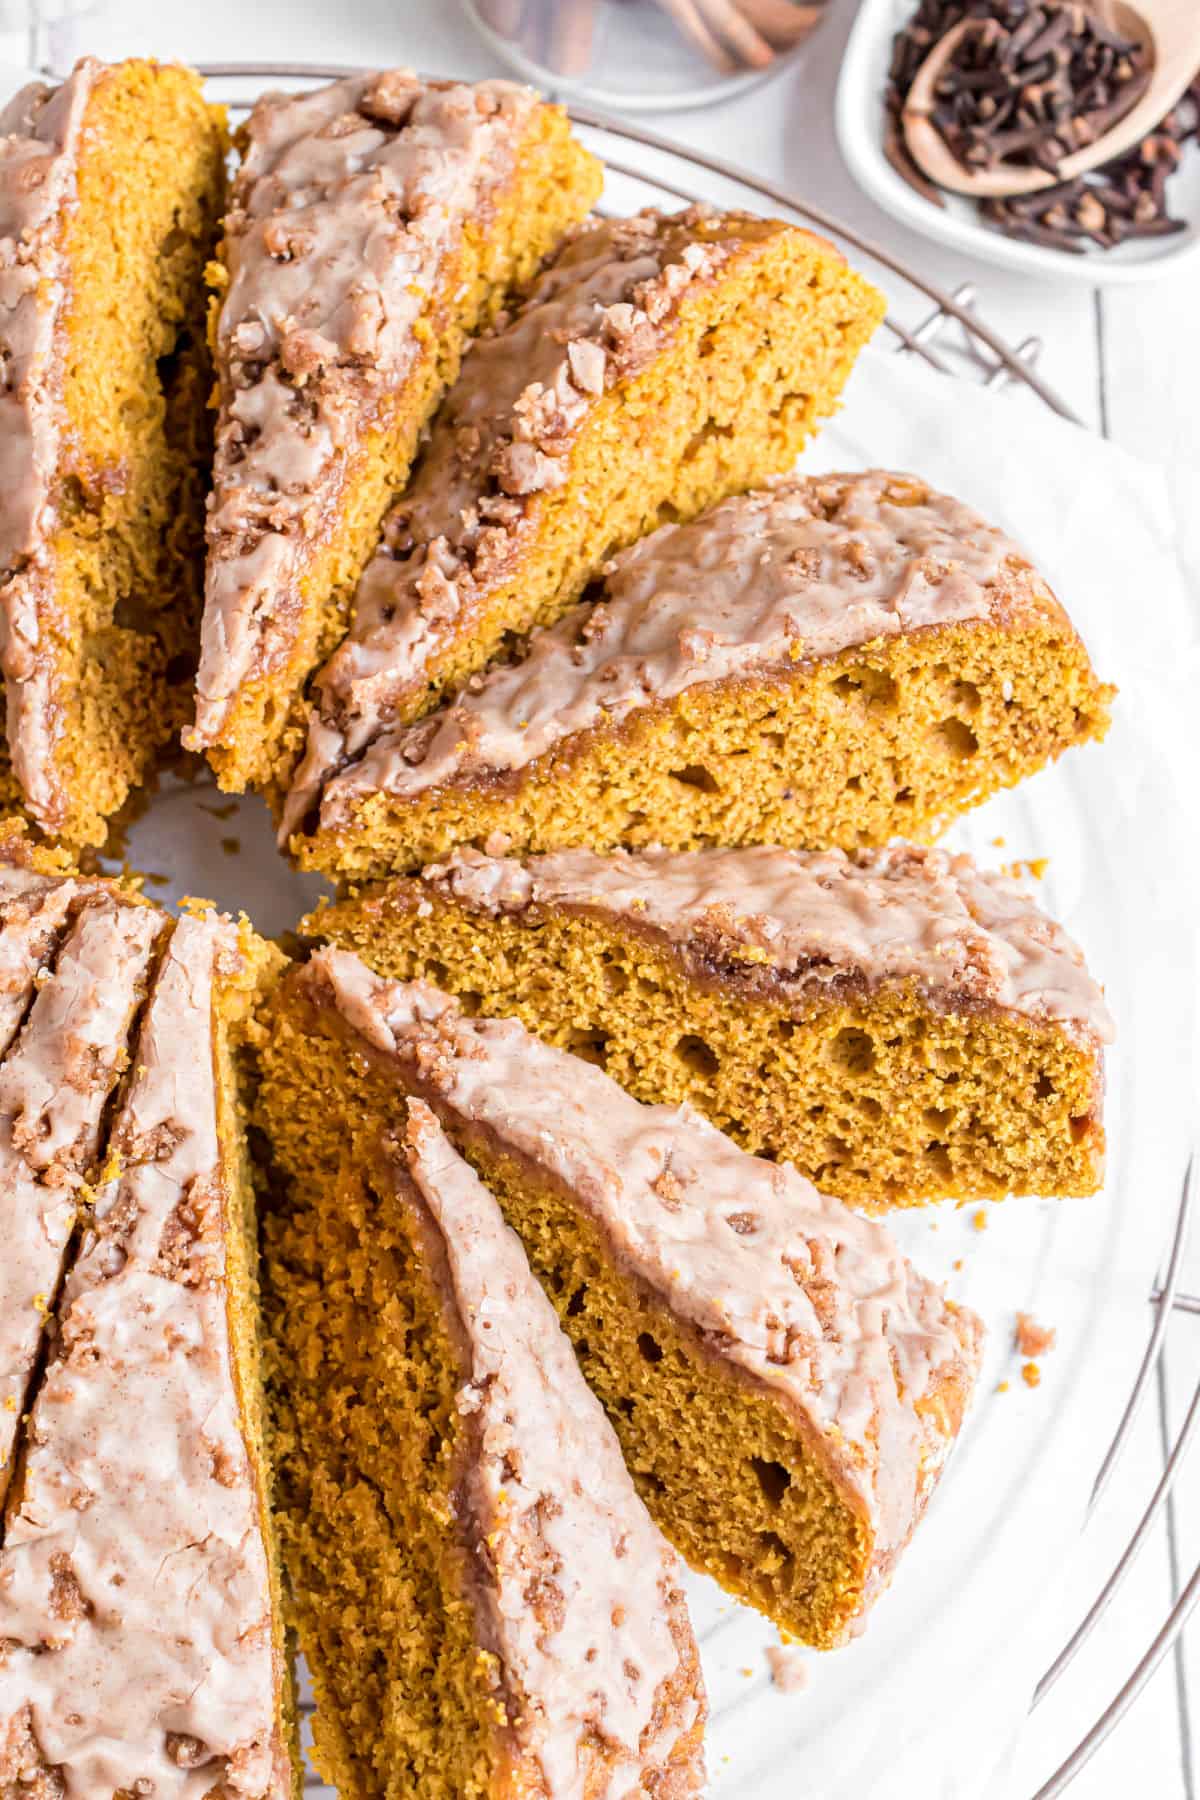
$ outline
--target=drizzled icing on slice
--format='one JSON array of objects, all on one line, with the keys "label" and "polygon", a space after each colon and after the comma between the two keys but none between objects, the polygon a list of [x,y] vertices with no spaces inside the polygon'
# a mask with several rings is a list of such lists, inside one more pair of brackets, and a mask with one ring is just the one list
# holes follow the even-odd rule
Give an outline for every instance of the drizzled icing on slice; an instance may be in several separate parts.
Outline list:
[{"label": "drizzled icing on slice", "polygon": [[408,378],[420,350],[420,326],[467,220],[478,216],[513,168],[517,145],[537,103],[535,95],[508,82],[425,83],[408,70],[352,76],[309,94],[262,97],[246,122],[247,146],[226,225],[225,253],[231,277],[217,327],[221,393],[195,725],[186,736],[192,749],[214,743],[239,685],[281,653],[305,558],[339,503],[346,456],[376,417],[381,400]]},{"label": "drizzled icing on slice", "polygon": [[538,498],[566,483],[572,449],[598,399],[645,368],[673,337],[684,298],[768,227],[738,215],[716,215],[698,209],[674,217],[648,211],[630,218],[593,222],[577,230],[534,285],[516,313],[470,347],[409,488],[385,524],[383,545],[360,579],[350,633],[322,672],[305,758],[297,771],[282,822],[282,842],[302,823],[330,772],[358,754],[394,719],[397,702],[421,689],[429,662],[465,632],[493,589],[508,577],[539,515]]},{"label": "drizzled icing on slice", "polygon": [[447,784],[523,769],[572,737],[599,725],[615,729],[637,708],[668,701],[698,685],[792,667],[878,639],[931,627],[1004,616],[1020,604],[1054,605],[1017,545],[971,509],[907,476],[874,470],[865,474],[785,480],[759,492],[723,502],[691,523],[665,526],[612,558],[600,602],[578,606],[557,624],[533,635],[521,660],[493,669],[477,688],[416,724],[381,734],[358,761],[328,783],[320,811],[321,826],[334,829],[352,815],[357,801],[380,790],[407,801]]},{"label": "drizzled icing on slice", "polygon": [[[656,1700],[681,1663],[676,1631],[688,1641],[677,1563],[634,1490],[610,1424],[579,1371],[571,1346],[494,1198],[451,1146],[428,1106],[412,1101],[402,1149],[407,1168],[444,1244],[455,1309],[469,1349],[469,1375],[457,1399],[479,1448],[465,1480],[467,1502],[485,1576],[479,1593],[486,1643],[500,1659],[504,1684],[513,1696],[515,1739],[540,1765],[548,1800],[641,1793],[641,1774],[662,1763],[704,1712],[702,1692],[683,1696],[658,1719]],[[597,1748],[605,1758],[605,1786],[596,1787]]]},{"label": "drizzled icing on slice", "polygon": [[54,486],[62,436],[61,361],[55,354],[55,333],[68,294],[62,247],[62,221],[74,202],[78,145],[82,123],[101,65],[85,58],[66,81],[54,89],[35,82],[20,91],[0,113],[0,360],[5,374],[0,389],[0,663],[5,679],[7,737],[14,771],[28,804],[47,827],[53,827],[63,804],[52,759],[54,662],[43,647],[42,596],[49,577],[48,550],[56,523]]},{"label": "drizzled icing on slice", "polygon": [[9,1520],[0,1570],[0,1789],[44,1777],[65,1800],[152,1793],[159,1800],[288,1800],[292,1787],[288,1752],[276,1730],[277,1671],[272,1636],[270,1585],[257,1489],[241,1427],[226,1313],[225,1205],[217,1127],[213,1029],[213,976],[237,955],[235,927],[208,914],[180,919],[173,932],[141,1029],[134,1071],[111,1138],[119,1172],[96,1196],[93,1220],[63,1291],[58,1343],[33,1409],[18,1508]]},{"label": "drizzled icing on slice", "polygon": [[[11,1052],[0,1068],[0,1393],[0,1496],[11,1473],[10,1460],[31,1374],[76,1220],[79,1189],[97,1155],[104,1107],[126,1062],[128,1034],[147,982],[151,952],[164,922],[159,914],[100,895],[83,907],[52,972],[39,988],[29,1016]],[[0,1586],[0,1641],[8,1634],[3,1590]],[[69,899],[74,884],[61,883]]]},{"label": "drizzled icing on slice", "polygon": [[36,982],[65,928],[69,909],[78,889],[72,880],[42,876],[25,869],[0,867],[0,1056],[4,1055],[14,1039],[32,999]]},{"label": "drizzled icing on slice", "polygon": [[514,1021],[466,1018],[435,988],[383,981],[347,952],[323,950],[295,978],[315,1005],[333,1008],[374,1049],[399,1060],[405,1079],[442,1114],[485,1131],[571,1194],[599,1226],[615,1258],[660,1296],[664,1306],[700,1330],[712,1350],[773,1391],[793,1413],[800,1429],[821,1439],[830,1463],[872,1532],[877,1555],[885,1558],[905,1544],[950,1446],[942,1426],[921,1407],[943,1377],[969,1388],[977,1366],[982,1327],[974,1316],[948,1306],[940,1289],[910,1268],[886,1227],[817,1192],[792,1166],[771,1164],[744,1152],[691,1110],[641,1105],[596,1067],[536,1040]]},{"label": "drizzled icing on slice", "polygon": [[761,846],[688,852],[571,850],[517,860],[463,850],[421,872],[420,884],[480,912],[518,917],[550,909],[616,921],[670,945],[702,972],[759,986],[767,969],[780,978],[771,990],[803,1005],[848,977],[869,987],[914,980],[935,1004],[978,1003],[1068,1025],[1107,1043],[1114,1036],[1110,1014],[1076,944],[1011,878],[979,869],[965,853],[902,845],[877,850],[809,852]]},{"label": "drizzled icing on slice", "polygon": [[57,89],[36,82],[20,90],[0,113],[0,340],[6,376],[0,394],[0,573],[9,574],[43,544],[50,524],[47,511],[60,438],[59,402],[51,371],[55,320],[66,293],[58,248],[62,217],[72,195],[79,129],[100,65],[86,58]]}]

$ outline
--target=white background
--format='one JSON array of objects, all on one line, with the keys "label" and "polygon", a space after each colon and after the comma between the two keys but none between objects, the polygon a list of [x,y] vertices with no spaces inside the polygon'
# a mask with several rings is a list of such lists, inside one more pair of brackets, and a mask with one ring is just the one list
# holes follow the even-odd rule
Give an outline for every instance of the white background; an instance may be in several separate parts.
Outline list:
[{"label": "white background", "polygon": [[[763,88],[715,108],[660,120],[658,129],[771,176],[948,287],[974,282],[984,316],[1013,343],[1034,335],[1042,341],[1039,369],[1081,420],[1142,457],[1200,465],[1200,271],[1134,289],[1099,291],[1078,283],[1053,287],[966,262],[895,225],[857,191],[836,150],[831,117],[839,56],[853,13],[853,0],[832,0],[830,16],[800,62]],[[450,0],[339,0],[316,7],[274,0],[111,1],[73,25],[70,46],[109,57],[149,52],[193,61],[280,60],[414,65],[430,72],[478,76],[498,71]],[[1016,1797],[1033,1792],[1112,1695],[1150,1640],[1200,1554],[1200,1457],[1194,1457],[1170,1511],[1096,1638],[1038,1715],[1023,1751]],[[1081,1799],[1197,1800],[1200,1795],[1200,1622],[1176,1656],[1167,1660],[1134,1712],[1070,1791]],[[1162,1468],[1163,1446],[1180,1423],[1200,1370],[1200,1316],[1181,1315],[1172,1322],[1163,1376],[1148,1397],[1128,1456],[1092,1526],[1070,1581],[1081,1614],[1126,1540]],[[922,316],[918,302],[893,290],[893,310],[911,326]],[[1200,1294],[1200,1242],[1192,1244],[1183,1287]],[[1022,396],[1013,398],[1014,431],[1020,430],[1020,408],[1035,403]],[[1154,606],[1154,593],[1130,595],[1131,608]],[[23,59],[20,43],[9,40],[10,54]]]}]

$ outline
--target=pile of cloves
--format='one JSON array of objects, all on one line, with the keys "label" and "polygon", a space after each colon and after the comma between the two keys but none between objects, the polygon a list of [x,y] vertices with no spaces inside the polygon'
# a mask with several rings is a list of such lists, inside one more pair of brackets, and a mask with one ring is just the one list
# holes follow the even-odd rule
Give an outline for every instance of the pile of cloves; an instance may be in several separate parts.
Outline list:
[{"label": "pile of cloves", "polygon": [[[904,140],[900,115],[913,80],[933,46],[964,19],[972,21],[936,84],[932,121],[955,156],[968,168],[989,168],[1001,163],[1056,171],[1062,160],[1109,129],[1138,100],[1151,75],[1141,46],[1113,32],[1076,0],[921,0],[916,13],[894,40],[886,98],[885,154],[901,175],[926,197],[943,206],[943,196],[911,159]],[[1200,74],[1179,104],[1135,149],[1090,174],[1028,194],[979,202],[982,217],[1008,235],[1078,253],[1089,243],[1108,249],[1130,238],[1167,235],[1183,229],[1184,222],[1170,215],[1166,185],[1189,139],[1200,135]]]}]

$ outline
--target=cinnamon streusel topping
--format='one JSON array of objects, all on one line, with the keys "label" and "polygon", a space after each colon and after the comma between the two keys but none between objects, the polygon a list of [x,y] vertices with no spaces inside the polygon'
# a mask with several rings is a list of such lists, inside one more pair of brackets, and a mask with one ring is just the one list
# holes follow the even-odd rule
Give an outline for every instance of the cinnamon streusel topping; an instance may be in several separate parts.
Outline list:
[{"label": "cinnamon streusel topping", "polygon": [[233,695],[273,655],[272,617],[290,601],[304,547],[322,535],[340,499],[338,466],[384,395],[404,381],[421,349],[418,331],[447,257],[492,188],[508,173],[537,96],[509,82],[427,83],[405,69],[353,76],[307,95],[267,95],[255,105],[246,127],[247,146],[225,228],[230,281],[217,328],[223,387],[208,535],[210,548],[195,724],[185,738],[192,749],[214,743]]},{"label": "cinnamon streusel topping", "polygon": [[596,726],[616,727],[638,707],[670,700],[691,687],[828,657],[871,640],[936,626],[998,616],[1028,598],[1050,603],[1050,595],[1014,542],[965,505],[899,473],[876,472],[784,480],[751,495],[727,500],[691,523],[666,526],[612,558],[600,602],[579,605],[556,625],[533,634],[524,658],[493,670],[478,687],[423,721],[379,735],[360,760],[328,783],[321,807],[321,826],[336,829],[366,795],[379,791],[406,799],[452,782],[520,770],[570,737]]},{"label": "cinnamon streusel topping", "polygon": [[637,1793],[644,1768],[667,1760],[673,1745],[693,1728],[702,1710],[702,1694],[687,1695],[660,1717],[655,1702],[681,1660],[670,1620],[682,1604],[680,1567],[638,1498],[605,1413],[586,1385],[555,1312],[492,1195],[451,1145],[428,1106],[413,1100],[400,1150],[444,1244],[455,1308],[469,1349],[470,1371],[456,1403],[478,1439],[479,1453],[467,1471],[463,1498],[488,1576],[477,1592],[482,1644],[499,1658],[503,1680],[518,1707],[514,1733],[540,1764],[548,1796],[574,1800],[597,1743],[606,1752],[607,1793]]},{"label": "cinnamon streusel topping", "polygon": [[810,852],[759,846],[689,852],[571,850],[517,860],[464,849],[420,872],[421,885],[490,915],[520,915],[546,908],[612,920],[671,945],[703,974],[788,994],[801,1006],[848,979],[868,987],[913,980],[932,1003],[983,1005],[1062,1023],[1100,1042],[1112,1041],[1112,1020],[1078,946],[1012,879],[980,868],[964,853],[904,845],[875,850]]},{"label": "cinnamon streusel topping", "polygon": [[216,1112],[212,984],[219,965],[238,954],[230,922],[208,915],[182,918],[174,929],[141,1031],[133,1076],[112,1136],[117,1171],[100,1191],[59,1308],[59,1337],[31,1415],[18,1507],[9,1520],[0,1566],[0,1789],[77,1800],[120,1794],[191,1800],[219,1794],[246,1800],[287,1800],[293,1790],[288,1749],[276,1732],[277,1670],[261,1506],[242,1431],[226,1304],[225,1203]]},{"label": "cinnamon streusel topping", "polygon": [[284,840],[300,824],[330,772],[362,751],[389,723],[397,698],[421,684],[424,669],[514,564],[532,496],[566,483],[572,445],[595,401],[649,364],[673,335],[682,299],[700,282],[711,279],[744,244],[738,217],[695,210],[668,217],[653,211],[581,226],[535,284],[517,312],[471,346],[410,487],[385,524],[383,546],[361,577],[351,631],[321,674],[306,756],[295,776],[283,823]]},{"label": "cinnamon streusel topping", "polygon": [[751,1156],[689,1109],[641,1105],[597,1067],[534,1039],[515,1021],[467,1017],[433,987],[384,981],[348,952],[321,950],[299,975],[304,992],[315,1005],[331,1007],[377,1051],[397,1058],[416,1091],[464,1122],[482,1127],[575,1195],[603,1233],[615,1258],[702,1332],[712,1349],[776,1392],[804,1430],[820,1433],[884,1555],[903,1546],[950,1446],[918,1408],[942,1372],[974,1370],[981,1327],[972,1315],[949,1311],[941,1290],[909,1266],[886,1228],[821,1194],[792,1167]]}]

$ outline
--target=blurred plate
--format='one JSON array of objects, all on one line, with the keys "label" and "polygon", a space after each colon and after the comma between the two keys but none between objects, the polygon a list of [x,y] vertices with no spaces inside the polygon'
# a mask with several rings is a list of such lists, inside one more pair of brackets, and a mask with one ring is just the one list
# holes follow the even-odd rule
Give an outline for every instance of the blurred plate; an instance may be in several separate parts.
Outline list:
[{"label": "blurred plate", "polygon": [[[790,67],[805,44],[777,54],[765,68],[720,73],[655,0],[462,0],[467,17],[494,52],[527,81],[562,99],[584,99],[611,109],[631,111],[663,111],[693,108],[733,97]],[[825,0],[816,1],[797,10],[819,12]]]}]

